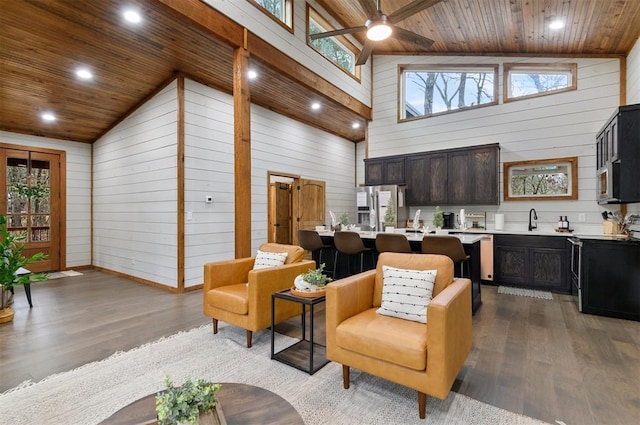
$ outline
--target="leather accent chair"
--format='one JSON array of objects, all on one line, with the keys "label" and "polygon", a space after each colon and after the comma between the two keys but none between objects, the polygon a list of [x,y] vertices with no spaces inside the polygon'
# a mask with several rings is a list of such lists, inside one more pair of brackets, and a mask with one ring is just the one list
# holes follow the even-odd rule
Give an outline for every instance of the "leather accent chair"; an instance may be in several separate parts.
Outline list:
[{"label": "leather accent chair", "polygon": [[413,253],[408,239],[404,234],[396,233],[377,233],[375,241],[376,251],[379,253],[388,252],[409,253]]},{"label": "leather accent chair", "polygon": [[[349,371],[351,366],[365,372],[414,389],[418,391],[419,418],[425,419],[426,394],[442,399],[446,398],[471,349],[472,335],[471,280],[463,278],[454,278],[453,260],[441,255],[408,254],[387,252],[380,255],[376,269],[335,281],[326,287],[326,331],[327,359],[343,364],[343,384],[345,389],[349,389]],[[427,324],[382,315],[375,312],[381,305],[383,281],[382,265],[415,270],[437,270],[432,300],[427,308]]]},{"label": "leather accent chair", "polygon": [[469,262],[470,256],[465,253],[463,245],[459,238],[455,236],[431,235],[425,235],[422,240],[421,249],[423,254],[436,254],[445,255],[452,259],[455,266],[460,265],[460,277],[465,277],[464,270],[464,265],[467,265],[467,273],[466,277],[470,277]]},{"label": "leather accent chair", "polygon": [[[213,333],[217,333],[219,320],[247,329],[246,342],[248,348],[252,347],[252,333],[271,327],[271,295],[275,292],[293,287],[295,277],[311,269],[315,269],[315,263],[310,260],[303,260],[304,250],[299,246],[270,243],[260,245],[259,250],[267,252],[288,252],[287,258],[282,266],[253,270],[255,257],[206,263],[204,267],[203,300],[203,313],[207,316],[212,317]],[[276,324],[301,313],[300,305],[282,300],[276,300]]]}]

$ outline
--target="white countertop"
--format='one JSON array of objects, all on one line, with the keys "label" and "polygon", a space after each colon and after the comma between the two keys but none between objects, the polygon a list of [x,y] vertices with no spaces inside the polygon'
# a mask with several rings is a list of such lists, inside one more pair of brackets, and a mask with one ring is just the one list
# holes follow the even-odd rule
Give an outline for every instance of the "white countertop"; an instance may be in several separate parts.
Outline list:
[{"label": "white countertop", "polygon": [[[454,236],[459,238],[463,244],[472,244],[479,241],[483,239],[483,236],[480,234],[463,234],[459,233],[450,235],[450,236]],[[420,232],[414,233],[407,233],[400,231],[396,233],[405,235],[409,241],[416,241],[414,242],[422,241],[424,234]],[[384,232],[364,231],[357,232],[362,239],[375,239],[377,234]],[[321,231],[317,233],[321,236],[333,236],[335,232],[331,231]],[[432,236],[436,236],[438,235],[430,234]]]}]

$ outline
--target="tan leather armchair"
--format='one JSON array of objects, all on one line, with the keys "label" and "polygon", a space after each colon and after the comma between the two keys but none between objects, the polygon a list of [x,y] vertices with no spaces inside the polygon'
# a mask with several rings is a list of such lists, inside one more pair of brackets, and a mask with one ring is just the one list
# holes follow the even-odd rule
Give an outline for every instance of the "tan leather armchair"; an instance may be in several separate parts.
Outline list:
[{"label": "tan leather armchair", "polygon": [[[292,287],[295,277],[311,269],[315,269],[315,261],[303,260],[305,250],[298,246],[269,243],[260,245],[259,250],[267,252],[288,252],[284,265],[275,267],[253,270],[255,257],[208,263],[204,265],[203,302],[203,311],[205,315],[212,317],[213,333],[217,333],[219,320],[247,329],[246,342],[248,348],[252,347],[252,333],[271,326],[271,295],[275,292]],[[300,305],[282,300],[276,300],[276,324],[301,313]]]},{"label": "tan leather armchair", "polygon": [[[453,260],[443,255],[394,253],[387,252],[380,255],[376,269],[332,282],[326,289],[326,327],[327,359],[343,364],[343,384],[345,389],[349,389],[349,368],[354,367],[365,372],[414,389],[418,391],[419,417],[425,419],[426,394],[443,399],[447,396],[471,348],[472,342],[471,295],[471,280],[464,278],[454,278]],[[432,300],[427,309],[427,324],[377,314],[376,310],[381,306],[383,278],[382,265],[400,268],[418,270],[437,270]]]}]

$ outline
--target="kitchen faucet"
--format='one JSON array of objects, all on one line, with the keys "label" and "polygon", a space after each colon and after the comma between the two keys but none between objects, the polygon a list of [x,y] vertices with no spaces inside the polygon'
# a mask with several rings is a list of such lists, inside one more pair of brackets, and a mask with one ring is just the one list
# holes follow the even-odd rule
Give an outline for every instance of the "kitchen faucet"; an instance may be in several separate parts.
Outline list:
[{"label": "kitchen faucet", "polygon": [[[537,229],[537,218],[538,220],[537,214],[534,208],[531,208],[529,212],[529,221],[528,230],[531,231],[534,229]],[[533,219],[534,221],[532,223],[532,212],[533,214]]]}]

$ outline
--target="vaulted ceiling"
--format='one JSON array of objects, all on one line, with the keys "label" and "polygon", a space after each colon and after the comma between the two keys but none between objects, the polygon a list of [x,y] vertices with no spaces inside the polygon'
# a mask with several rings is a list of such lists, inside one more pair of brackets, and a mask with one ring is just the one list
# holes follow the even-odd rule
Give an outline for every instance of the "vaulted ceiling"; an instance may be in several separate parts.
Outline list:
[{"label": "vaulted ceiling", "polygon": [[[251,33],[245,37],[243,28],[198,0],[32,0],[2,1],[0,23],[0,130],[92,143],[178,73],[229,93],[233,91],[233,53],[235,48],[245,46],[250,54],[252,65],[260,69],[263,75],[251,84],[251,102],[354,141],[363,140],[366,125],[354,130],[350,124],[372,118],[370,109],[354,98],[319,78],[310,69],[295,63]],[[626,56],[640,34],[640,0],[445,0],[400,22],[399,26],[421,34],[435,41],[429,52],[418,52],[412,45],[392,39],[374,47],[374,53],[407,54],[607,56]],[[361,26],[367,18],[358,1],[318,0],[344,26]],[[144,25],[134,28],[122,23],[121,14],[124,4],[137,6],[145,16]],[[75,68],[82,65],[92,68],[96,76],[89,82],[79,82],[74,75]],[[382,9],[386,14],[408,4],[412,0],[382,0]],[[325,106],[321,115],[309,113],[308,105],[320,95]],[[559,17],[568,22],[564,29],[554,32],[548,29],[548,22]],[[53,123],[43,123],[39,115],[46,110],[54,110],[59,118]],[[296,26],[296,33],[305,29]]]}]

